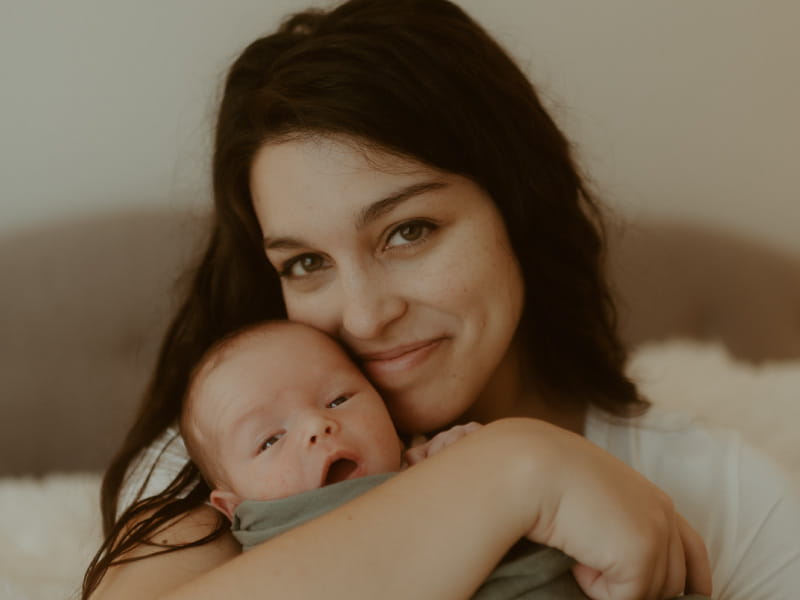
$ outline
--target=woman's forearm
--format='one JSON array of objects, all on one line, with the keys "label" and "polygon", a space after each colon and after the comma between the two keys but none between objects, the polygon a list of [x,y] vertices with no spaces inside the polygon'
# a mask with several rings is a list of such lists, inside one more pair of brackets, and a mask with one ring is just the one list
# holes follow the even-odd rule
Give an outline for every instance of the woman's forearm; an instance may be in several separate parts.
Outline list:
[{"label": "woman's forearm", "polygon": [[351,502],[315,520],[267,542],[167,594],[164,598],[251,598],[265,595],[286,598],[332,597],[406,599],[410,597],[463,598],[474,592],[510,546],[533,526],[534,512],[530,499],[536,486],[535,435],[536,423],[497,422]]},{"label": "woman's forearm", "polygon": [[[371,598],[464,598],[474,592],[508,548],[533,525],[532,493],[538,487],[536,468],[537,421],[513,422],[500,421],[486,427],[351,502],[238,556],[231,536],[200,546],[113,567],[91,600],[138,598],[201,599],[271,597],[293,598],[326,597]],[[201,509],[165,530],[158,541],[184,542],[199,538],[214,526],[212,509]],[[146,547],[135,552],[147,553]]]},{"label": "woman's forearm", "polygon": [[[95,598],[237,599],[258,597],[305,598],[315,597],[382,598],[463,598],[472,595],[509,547],[522,535],[565,551],[583,564],[578,582],[595,598],[666,598],[682,593],[687,569],[700,592],[710,592],[710,572],[703,542],[681,522],[667,497],[640,475],[579,436],[539,421],[527,419],[504,419],[488,425],[347,504],[236,557],[231,536],[211,544],[116,567]],[[195,539],[212,526],[197,515],[174,526],[159,540]]]}]

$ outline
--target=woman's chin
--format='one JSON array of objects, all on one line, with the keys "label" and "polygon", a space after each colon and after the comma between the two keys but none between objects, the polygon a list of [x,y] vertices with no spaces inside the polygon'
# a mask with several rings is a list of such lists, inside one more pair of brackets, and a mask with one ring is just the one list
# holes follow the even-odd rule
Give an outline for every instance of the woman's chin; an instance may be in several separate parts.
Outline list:
[{"label": "woman's chin", "polygon": [[[419,395],[416,401],[403,402],[403,397],[387,399],[387,406],[395,426],[401,433],[409,435],[430,433],[451,425],[458,420],[463,411],[453,410],[454,406],[452,402],[443,405],[423,402],[419,402]],[[440,398],[452,399],[443,393]]]}]

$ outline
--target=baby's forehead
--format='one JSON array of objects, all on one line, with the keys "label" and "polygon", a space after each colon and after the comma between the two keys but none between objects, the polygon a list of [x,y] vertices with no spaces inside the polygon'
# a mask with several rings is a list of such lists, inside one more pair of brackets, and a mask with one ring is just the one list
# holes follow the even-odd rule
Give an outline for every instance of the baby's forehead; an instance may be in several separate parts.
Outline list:
[{"label": "baby's forehead", "polygon": [[339,344],[326,334],[307,325],[286,321],[280,321],[262,325],[247,331],[231,339],[220,350],[221,354],[234,354],[256,349],[274,349],[284,353],[296,351],[301,352],[310,348],[323,349],[328,352],[343,352]]},{"label": "baby's forehead", "polygon": [[[338,343],[324,333],[305,325],[287,322],[279,322],[265,325],[245,332],[220,344],[204,361],[194,378],[193,387],[196,395],[205,396],[210,390],[214,396],[229,396],[239,389],[249,387],[256,378],[261,389],[277,388],[288,380],[295,386],[309,377],[331,379],[338,373],[350,371],[349,366],[358,371],[357,367]],[[272,372],[274,377],[263,377]],[[315,371],[320,375],[314,376]]]},{"label": "baby's forehead", "polygon": [[323,333],[308,326],[286,321],[263,324],[235,335],[218,343],[206,356],[198,372],[198,376],[207,375],[235,359],[247,355],[252,352],[274,352],[281,357],[294,356],[299,357],[313,349],[318,350],[324,347],[325,352],[343,352],[336,342]]}]

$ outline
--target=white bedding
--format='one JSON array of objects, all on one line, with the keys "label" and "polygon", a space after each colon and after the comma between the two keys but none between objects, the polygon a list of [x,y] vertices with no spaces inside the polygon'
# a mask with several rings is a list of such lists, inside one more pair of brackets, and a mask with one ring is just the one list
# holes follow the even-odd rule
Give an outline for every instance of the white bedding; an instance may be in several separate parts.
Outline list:
[{"label": "white bedding", "polygon": [[[790,472],[795,482],[800,483],[800,437],[796,434],[800,419],[800,361],[772,362],[756,366],[732,360],[719,346],[675,341],[646,346],[638,350],[632,358],[629,371],[654,404],[691,412],[708,423],[737,428],[755,444],[761,446]],[[99,476],[95,474],[54,474],[41,479],[0,479],[0,599],[28,600],[76,598],[83,571],[99,542],[100,534],[98,500]]]},{"label": "white bedding", "polygon": [[22,478],[0,480],[0,600],[55,600],[80,597],[77,593],[84,569],[99,544],[101,529],[99,521],[99,494],[100,476],[96,474],[52,474],[42,479]]}]

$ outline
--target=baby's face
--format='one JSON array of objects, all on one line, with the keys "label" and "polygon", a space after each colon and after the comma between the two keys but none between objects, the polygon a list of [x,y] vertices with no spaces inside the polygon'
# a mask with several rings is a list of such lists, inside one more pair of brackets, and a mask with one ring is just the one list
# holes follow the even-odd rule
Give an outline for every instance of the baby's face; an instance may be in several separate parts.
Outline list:
[{"label": "baby's face", "polygon": [[212,502],[229,516],[239,501],[246,499],[274,499],[292,495],[346,479],[400,470],[401,444],[382,399],[338,345],[322,333],[302,325],[280,325],[238,341],[198,385],[193,418],[201,436],[201,443],[209,447],[220,471],[226,478]]}]

